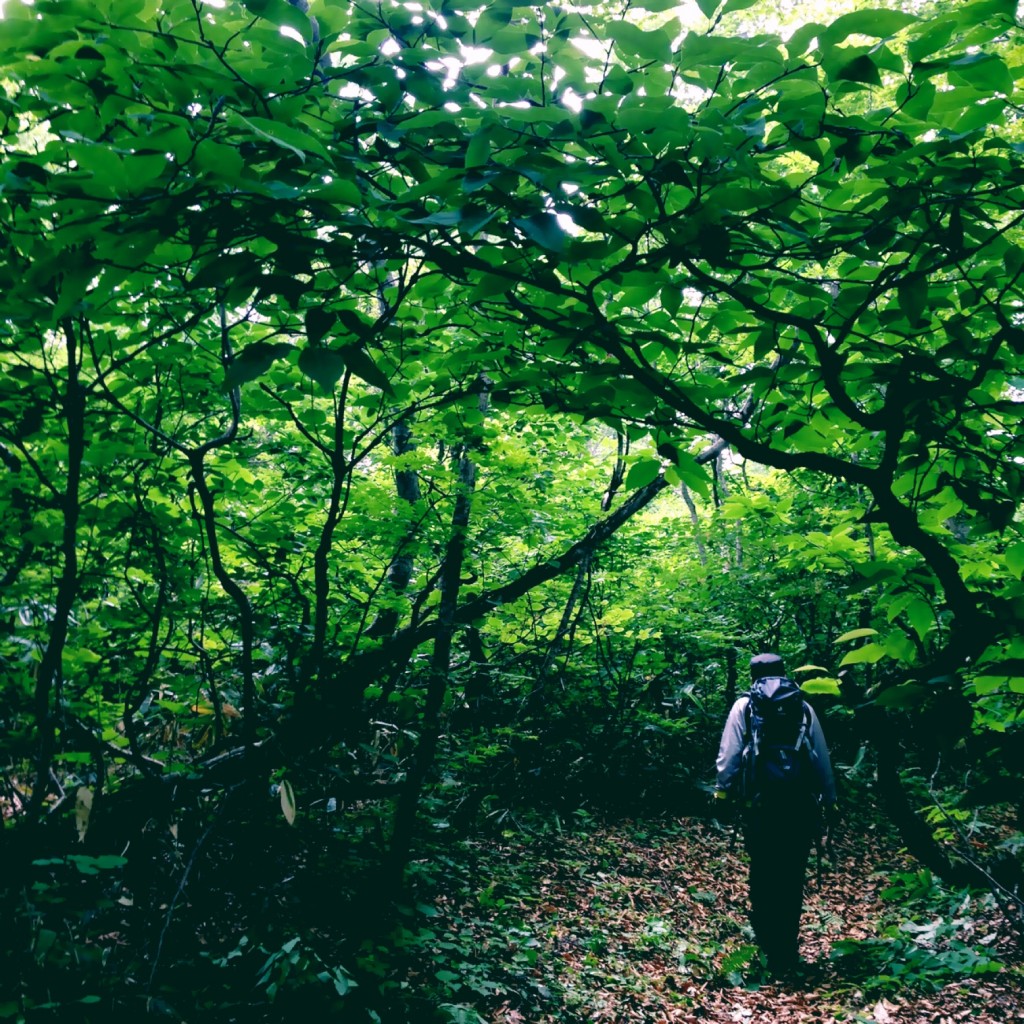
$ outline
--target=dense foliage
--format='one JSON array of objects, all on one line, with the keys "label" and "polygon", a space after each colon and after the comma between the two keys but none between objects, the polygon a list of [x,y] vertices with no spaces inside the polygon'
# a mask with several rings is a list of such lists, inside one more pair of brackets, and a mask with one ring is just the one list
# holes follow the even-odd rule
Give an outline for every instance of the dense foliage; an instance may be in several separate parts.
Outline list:
[{"label": "dense foliage", "polygon": [[[136,960],[126,959],[140,996],[201,988],[212,1010],[220,980],[183,981],[197,965],[184,940],[202,933],[210,967],[250,961],[237,939],[274,947],[257,983],[267,997],[293,968],[347,999],[358,959],[360,1000],[389,969],[395,899],[423,882],[423,844],[540,809],[568,821],[579,808],[701,814],[719,722],[755,649],[776,648],[798,667],[857,794],[867,779],[926,868],[958,886],[983,885],[1020,917],[1024,555],[1020,516],[1024,339],[1024,159],[1016,104],[1021,65],[1015,2],[983,0],[852,11],[783,29],[753,0],[544,5],[252,0],[8,0],[0,22],[2,145],[0,156],[0,505],[3,509],[0,742],[12,955],[32,961],[9,1017],[46,1004],[46,969],[93,963],[88,922],[125,914]],[[287,927],[317,919],[318,881],[334,888],[326,910],[346,917],[341,959],[327,964]],[[280,864],[299,865],[305,888],[286,891],[289,925],[261,917],[285,891]]]}]

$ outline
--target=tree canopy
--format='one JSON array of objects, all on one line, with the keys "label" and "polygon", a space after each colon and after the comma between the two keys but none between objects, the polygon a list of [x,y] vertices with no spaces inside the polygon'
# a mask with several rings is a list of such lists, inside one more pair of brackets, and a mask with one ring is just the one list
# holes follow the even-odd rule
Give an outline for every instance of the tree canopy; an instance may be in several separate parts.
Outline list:
[{"label": "tree canopy", "polygon": [[931,801],[899,770],[949,755],[972,767],[981,804],[1019,803],[1021,695],[1024,691],[1022,487],[1024,380],[1024,151],[1017,84],[1024,75],[1015,1],[971,0],[865,8],[785,27],[756,0],[539,4],[314,0],[7,0],[0,23],[0,406],[4,688],[0,695],[7,812],[30,834],[75,802],[84,840],[94,799],[140,786],[273,784],[287,822],[327,784],[388,807],[383,872],[394,882],[408,865],[421,819],[449,777],[465,789],[470,816],[502,778],[539,800],[554,778],[573,801],[618,778],[628,792],[645,760],[693,789],[708,775],[711,733],[754,648],[779,647],[832,716],[851,761],[865,741],[878,759],[879,786],[915,848],[938,871],[974,870],[913,812]]}]

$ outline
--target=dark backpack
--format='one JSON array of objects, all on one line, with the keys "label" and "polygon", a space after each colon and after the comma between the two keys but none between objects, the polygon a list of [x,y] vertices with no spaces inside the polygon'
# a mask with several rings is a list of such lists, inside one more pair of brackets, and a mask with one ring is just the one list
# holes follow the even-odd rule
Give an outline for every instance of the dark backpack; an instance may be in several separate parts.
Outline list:
[{"label": "dark backpack", "polygon": [[742,767],[743,795],[754,806],[776,805],[794,811],[799,807],[816,803],[819,784],[815,773],[810,742],[811,714],[798,685],[786,677],[766,676],[754,681],[749,692],[745,713],[746,733]]}]

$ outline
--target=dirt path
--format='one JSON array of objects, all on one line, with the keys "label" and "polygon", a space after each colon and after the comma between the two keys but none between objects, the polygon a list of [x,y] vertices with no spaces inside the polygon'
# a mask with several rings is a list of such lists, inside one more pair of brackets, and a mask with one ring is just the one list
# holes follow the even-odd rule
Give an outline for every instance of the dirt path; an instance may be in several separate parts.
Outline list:
[{"label": "dirt path", "polygon": [[[543,842],[522,843],[509,835],[501,845],[477,843],[477,874],[491,881],[458,911],[493,957],[511,964],[505,977],[493,983],[495,993],[509,996],[485,1018],[496,1024],[670,1024],[780,1024],[841,1021],[883,1024],[951,1024],[968,1018],[981,1024],[1024,1020],[1024,991],[1020,957],[1004,927],[982,906],[964,905],[949,894],[950,916],[920,913],[920,930],[931,928],[940,949],[950,948],[950,939],[987,950],[1008,966],[1002,972],[963,976],[932,993],[906,985],[866,990],[845,961],[828,960],[833,941],[876,938],[880,919],[899,913],[881,894],[895,877],[909,893],[923,878],[901,858],[891,836],[868,825],[838,836],[834,864],[818,878],[812,858],[802,930],[802,956],[812,967],[811,977],[799,985],[762,984],[757,963],[743,963],[753,953],[746,923],[745,869],[740,846],[717,823],[691,819],[671,824],[626,823]],[[910,956],[923,956],[907,932],[895,933],[911,945]],[[920,976],[928,964],[924,961],[910,972]]]}]

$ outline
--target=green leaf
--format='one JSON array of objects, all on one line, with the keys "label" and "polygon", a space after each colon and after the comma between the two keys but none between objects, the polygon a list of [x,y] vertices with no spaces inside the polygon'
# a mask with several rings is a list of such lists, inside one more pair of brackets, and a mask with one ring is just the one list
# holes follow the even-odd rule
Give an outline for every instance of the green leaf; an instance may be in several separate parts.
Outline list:
[{"label": "green leaf", "polygon": [[720,0],[697,0],[698,7],[705,16],[709,19],[713,17],[719,5]]},{"label": "green leaf", "polygon": [[756,4],[759,0],[728,0],[722,10],[723,16],[732,13],[748,9]]},{"label": "green leaf", "polygon": [[229,120],[235,119],[251,129],[256,135],[294,154],[304,163],[308,154],[313,153],[329,160],[329,155],[321,142],[309,132],[304,132],[290,125],[266,118],[253,116],[246,118],[236,112],[229,115]]},{"label": "green leaf", "polygon": [[915,64],[942,49],[949,41],[955,28],[955,24],[952,19],[945,19],[908,42],[907,53],[911,62]]},{"label": "green leaf", "polygon": [[878,68],[874,60],[868,54],[862,54],[839,67],[832,77],[837,80],[859,82],[874,85],[881,85],[881,79]]},{"label": "green leaf", "polygon": [[874,697],[874,703],[878,706],[886,708],[909,708],[918,706],[924,702],[928,695],[928,689],[920,684],[912,683],[905,683],[894,686],[883,691]]},{"label": "green leaf", "polygon": [[1000,92],[1010,96],[1014,90],[1014,78],[1006,64],[996,55],[985,53],[973,53],[948,63],[948,69],[951,80],[957,79],[981,91]]},{"label": "green leaf", "polygon": [[858,628],[845,633],[837,638],[836,642],[841,643],[848,642],[852,640],[878,635],[878,631],[871,628]]},{"label": "green leaf", "polygon": [[128,863],[127,858],[119,855],[107,854],[109,855],[101,855],[94,858],[94,862],[97,867],[105,870],[110,869],[114,869],[125,866]]},{"label": "green leaf", "polygon": [[818,677],[802,682],[800,688],[805,692],[811,694],[825,694],[833,696],[840,696],[840,680],[829,677]]},{"label": "green leaf", "polygon": [[262,268],[260,261],[250,252],[240,252],[224,256],[220,255],[200,268],[190,281],[188,287],[192,290],[211,287],[230,287],[239,281],[255,283]]},{"label": "green leaf", "polygon": [[655,480],[661,471],[661,464],[659,460],[644,459],[634,464],[630,469],[625,480],[625,486],[629,489],[644,487]]},{"label": "green leaf", "polygon": [[1007,548],[1005,555],[1005,559],[1007,567],[1011,573],[1019,579],[1024,578],[1024,542],[1019,542]]},{"label": "green leaf", "polygon": [[625,54],[647,60],[669,61],[671,54],[671,37],[662,29],[643,30],[629,21],[615,20],[607,24],[607,35],[614,40],[618,49]]},{"label": "green leaf", "polygon": [[345,372],[346,366],[346,359],[338,352],[318,347],[307,347],[299,354],[298,365],[301,372],[312,379],[328,392],[333,392],[335,385]]},{"label": "green leaf", "polygon": [[368,354],[364,350],[350,345],[344,351],[344,357],[352,371],[355,374],[368,384],[388,394],[394,393],[389,379],[376,365]]},{"label": "green leaf", "polygon": [[285,357],[291,352],[292,346],[287,343],[254,342],[234,356],[226,371],[225,378],[228,387],[234,387],[255,379],[265,373],[276,359]]},{"label": "green leaf", "polygon": [[898,287],[897,296],[899,306],[912,327],[919,323],[928,304],[928,280],[922,275],[916,275],[904,280]]},{"label": "green leaf", "polygon": [[864,35],[876,38],[887,38],[909,25],[920,20],[917,16],[897,10],[885,9],[869,9],[855,11],[841,16],[827,28],[821,37],[821,42],[826,45],[831,45],[842,41],[852,34]]},{"label": "green leaf", "polygon": [[676,461],[677,470],[683,481],[705,499],[711,497],[711,486],[712,482],[707,469],[690,454],[679,451]]},{"label": "green leaf", "polygon": [[337,321],[336,313],[325,309],[321,306],[308,308],[305,314],[305,329],[308,342],[312,346],[317,346],[328,333]]},{"label": "green leaf", "polygon": [[602,84],[602,91],[607,94],[622,96],[628,95],[634,90],[636,83],[633,76],[617,63],[608,68]]},{"label": "green leaf", "polygon": [[311,25],[309,17],[285,0],[240,0],[243,6],[257,16],[279,26],[288,26],[301,34],[303,38],[308,42],[311,36]]},{"label": "green leaf", "polygon": [[320,199],[330,202],[338,203],[345,206],[358,207],[362,205],[364,197],[356,181],[344,178],[334,178],[330,183],[312,189],[310,193]]},{"label": "green leaf", "polygon": [[906,613],[911,624],[918,636],[922,641],[935,623],[935,616],[932,608],[928,603],[920,599],[915,599],[907,606]]},{"label": "green leaf", "polygon": [[483,166],[488,162],[491,150],[490,140],[488,134],[481,130],[473,134],[467,147],[465,165],[467,169]]},{"label": "green leaf", "polygon": [[547,213],[536,213],[527,218],[513,218],[513,222],[526,236],[546,249],[556,252],[560,252],[564,249],[566,242],[566,235],[554,215]]},{"label": "green leaf", "polygon": [[885,649],[882,645],[875,643],[870,643],[846,653],[840,663],[840,667],[856,664],[871,664],[877,662],[887,655]]},{"label": "green leaf", "polygon": [[1024,658],[1009,658],[998,662],[986,664],[979,668],[977,678],[1006,680],[1014,678],[1024,678]]}]

